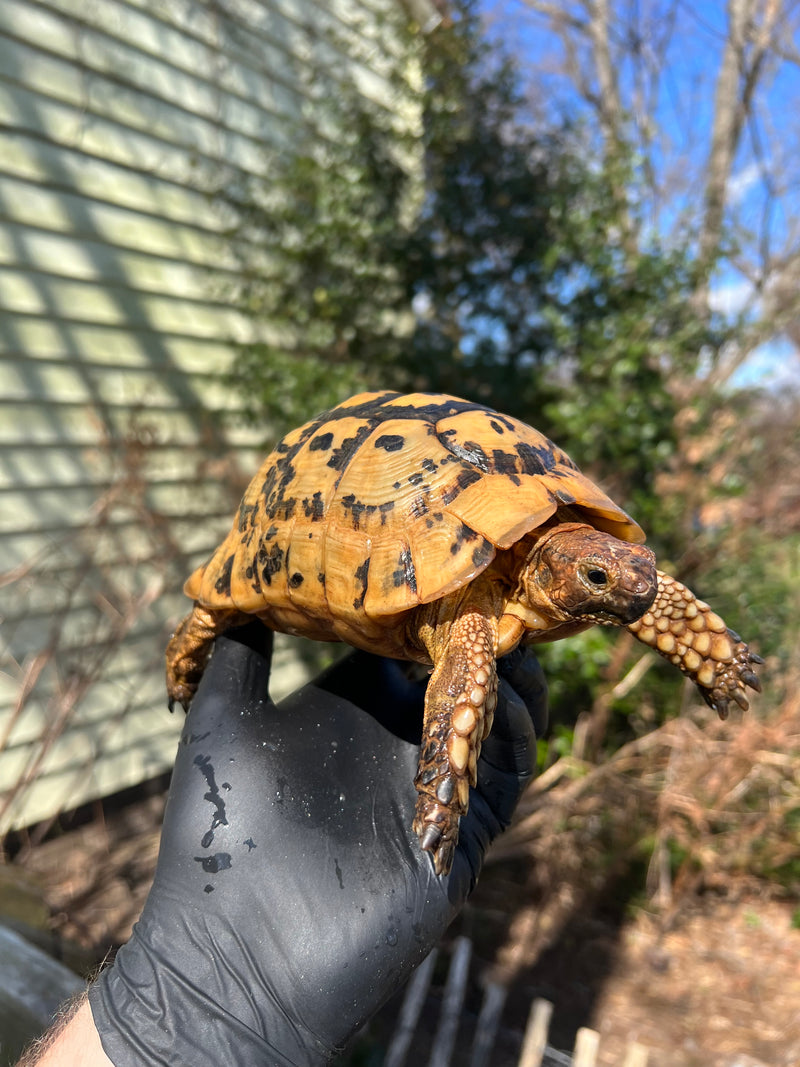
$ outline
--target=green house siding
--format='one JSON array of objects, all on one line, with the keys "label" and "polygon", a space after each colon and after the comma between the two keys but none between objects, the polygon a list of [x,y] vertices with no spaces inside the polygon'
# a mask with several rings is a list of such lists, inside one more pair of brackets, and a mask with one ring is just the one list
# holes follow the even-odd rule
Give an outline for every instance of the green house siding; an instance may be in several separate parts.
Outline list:
[{"label": "green house siding", "polygon": [[[223,239],[227,220],[211,194],[226,178],[264,172],[266,149],[288,142],[292,117],[308,105],[309,60],[335,70],[348,63],[364,92],[381,100],[395,55],[379,24],[380,3],[297,0],[228,0],[212,6],[197,0],[5,0],[0,5],[0,521],[2,645],[0,649],[0,834],[136,783],[171,766],[182,718],[165,711],[162,652],[170,629],[188,606],[180,591],[184,579],[224,533],[239,493],[259,459],[265,431],[247,430],[230,417],[238,403],[226,384],[232,340],[248,338],[251,324],[226,302],[238,268]],[[276,692],[286,691],[299,682],[303,670],[288,641],[277,653]]]}]

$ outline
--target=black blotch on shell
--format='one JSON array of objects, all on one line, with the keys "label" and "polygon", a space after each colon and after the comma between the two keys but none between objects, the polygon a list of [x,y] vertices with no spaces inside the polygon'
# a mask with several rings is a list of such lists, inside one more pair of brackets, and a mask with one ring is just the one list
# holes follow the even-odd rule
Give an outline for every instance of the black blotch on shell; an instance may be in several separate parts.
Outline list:
[{"label": "black blotch on shell", "polygon": [[[445,439],[441,441],[444,447],[462,461],[476,467],[484,473],[488,473],[490,469],[490,462],[482,447],[478,443],[471,441],[452,441]],[[446,433],[441,437],[446,438]]]},{"label": "black blotch on shell", "polygon": [[398,587],[404,584],[408,585],[412,592],[417,593],[417,587],[415,570],[411,553],[409,549],[404,549],[400,554],[398,562],[398,568],[394,571],[392,576],[395,587]]},{"label": "black blotch on shell", "polygon": [[450,487],[446,492],[442,494],[442,502],[446,505],[452,503],[468,486],[481,479],[481,473],[477,470],[473,468],[471,469],[463,470],[458,474],[455,484]]},{"label": "black blotch on shell", "polygon": [[297,588],[302,584],[304,580],[304,576],[299,572],[294,572],[291,576],[289,580],[289,584],[291,588]]},{"label": "black blotch on shell", "polygon": [[340,472],[343,472],[362,444],[372,431],[372,425],[368,423],[359,427],[354,436],[344,439],[339,447],[334,449],[326,465]]},{"label": "black blotch on shell", "polygon": [[273,575],[278,573],[283,565],[284,553],[282,549],[277,545],[273,545],[269,552],[263,544],[259,547],[258,558],[258,562],[261,567],[261,575],[264,581],[267,585],[271,584]]},{"label": "black blotch on shell", "polygon": [[390,500],[380,504],[378,507],[380,513],[381,525],[384,525],[389,514],[393,510],[395,505],[393,501]]},{"label": "black blotch on shell", "polygon": [[286,521],[293,516],[296,506],[296,498],[292,497],[285,497],[281,496],[275,503],[270,510],[270,518]]},{"label": "black blotch on shell", "polygon": [[326,432],[318,435],[311,440],[309,444],[309,451],[327,451],[331,446],[333,439],[333,434],[330,432]]},{"label": "black blotch on shell", "polygon": [[255,521],[255,517],[258,510],[259,502],[249,505],[243,500],[240,505],[238,516],[238,531],[243,532],[249,527],[253,526]]},{"label": "black blotch on shell", "polygon": [[534,476],[543,476],[555,466],[555,457],[552,451],[545,448],[536,448],[525,442],[517,442],[515,448],[520,458],[522,473]]},{"label": "black blotch on shell", "polygon": [[400,435],[386,434],[377,438],[374,444],[376,448],[381,448],[388,452],[394,452],[402,449],[405,443],[405,438]]},{"label": "black blotch on shell", "polygon": [[370,560],[368,556],[355,571],[354,576],[357,582],[360,582],[362,587],[359,595],[354,599],[353,606],[355,610],[360,610],[363,606],[367,589]]},{"label": "black blotch on shell", "polygon": [[251,582],[251,587],[255,593],[260,594],[262,590],[261,583],[257,567],[253,563],[245,569],[245,575]]},{"label": "black blotch on shell", "polygon": [[494,449],[492,453],[492,465],[496,473],[504,475],[518,474],[520,470],[520,459],[518,455],[501,449]]},{"label": "black blotch on shell", "polygon": [[374,513],[377,509],[377,505],[365,504],[359,500],[351,493],[341,498],[342,505],[346,512],[350,512],[353,529],[357,531],[360,527],[361,518],[365,514],[368,516]]},{"label": "black blotch on shell", "polygon": [[481,545],[475,547],[472,553],[472,562],[475,567],[484,567],[493,559],[495,552],[494,547],[489,541],[484,538]]},{"label": "black blotch on shell", "polygon": [[318,521],[322,519],[324,515],[324,507],[321,492],[317,491],[313,495],[311,499],[305,498],[302,503],[305,515],[313,521]]},{"label": "black blotch on shell", "polygon": [[232,553],[227,559],[221,569],[217,580],[214,587],[218,595],[222,596],[229,597],[231,592],[231,583],[232,571],[235,557]]},{"label": "black blotch on shell", "polygon": [[451,554],[456,555],[462,548],[466,542],[474,541],[478,535],[473,529],[462,523],[459,529],[456,533],[456,537],[450,546],[450,550]]}]

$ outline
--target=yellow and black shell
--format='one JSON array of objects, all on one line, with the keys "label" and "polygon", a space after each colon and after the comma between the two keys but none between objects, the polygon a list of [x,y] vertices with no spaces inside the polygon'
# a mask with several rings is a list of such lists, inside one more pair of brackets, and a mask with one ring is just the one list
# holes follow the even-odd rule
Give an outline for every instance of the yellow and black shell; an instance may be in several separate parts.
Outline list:
[{"label": "yellow and black shell", "polygon": [[256,615],[275,628],[321,637],[351,639],[353,631],[369,630],[368,619],[388,627],[394,616],[435,600],[471,581],[491,563],[498,550],[506,549],[565,507],[587,522],[626,541],[641,543],[645,536],[637,524],[576,467],[572,460],[541,433],[521,422],[476,403],[441,394],[378,392],[357,395],[288,434],[268,457],[246,491],[231,532],[210,559],[187,580],[185,593],[210,609],[234,609]]}]

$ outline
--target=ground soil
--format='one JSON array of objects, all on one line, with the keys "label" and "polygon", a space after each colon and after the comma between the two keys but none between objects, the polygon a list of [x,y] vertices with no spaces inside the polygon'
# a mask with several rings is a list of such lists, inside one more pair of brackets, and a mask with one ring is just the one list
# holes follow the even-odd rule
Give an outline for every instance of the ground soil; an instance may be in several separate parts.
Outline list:
[{"label": "ground soil", "polygon": [[[503,1017],[501,1043],[505,1052],[491,1061],[514,1063],[532,998],[545,997],[555,1005],[550,1034],[552,1045],[571,1050],[578,1027],[589,1026],[601,1033],[599,1065],[622,1065],[631,1040],[649,1048],[648,1067],[797,1067],[800,1063],[800,930],[795,928],[798,904],[761,895],[750,888],[730,886],[727,891],[686,898],[666,916],[606,899],[577,909],[557,938],[534,958],[515,957],[513,979]],[[58,836],[18,852],[11,865],[34,884],[48,906],[50,929],[74,948],[70,956],[89,968],[127,938],[145,899],[156,860],[164,794],[158,790],[116,806],[97,807],[83,824],[65,828]],[[467,932],[474,941],[473,984],[466,1011],[476,1015],[481,983],[492,972],[494,950],[525,923],[524,906],[512,901],[513,914],[499,915],[496,882],[508,873],[490,866],[454,934]],[[392,1021],[383,1017],[382,1033]]]}]

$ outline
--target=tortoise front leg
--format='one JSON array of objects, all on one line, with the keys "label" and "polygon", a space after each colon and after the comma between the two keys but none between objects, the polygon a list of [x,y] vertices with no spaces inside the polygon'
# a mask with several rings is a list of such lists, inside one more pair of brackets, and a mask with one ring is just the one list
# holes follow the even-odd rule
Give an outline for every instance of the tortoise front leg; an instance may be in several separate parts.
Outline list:
[{"label": "tortoise front leg", "polygon": [[448,629],[446,638],[432,651],[435,666],[426,691],[423,734],[418,771],[415,780],[418,796],[413,827],[419,838],[422,849],[432,853],[436,874],[447,874],[451,868],[457,841],[460,816],[468,811],[469,787],[476,784],[478,759],[481,743],[490,731],[497,698],[497,677],[495,663],[497,639],[497,620],[477,611],[461,614]]},{"label": "tortoise front leg", "polygon": [[722,619],[680,582],[658,570],[658,585],[656,598],[647,612],[638,620],[627,627],[638,639],[661,654],[694,681],[707,704],[723,719],[727,718],[731,698],[744,710],[749,707],[745,687],[758,691],[762,688],[752,667],[763,662],[734,631],[730,630]]},{"label": "tortoise front leg", "polygon": [[168,702],[170,710],[179,702],[187,712],[209,658],[215,638],[227,629],[253,618],[236,610],[207,609],[196,603],[190,613],[182,620],[169,641],[166,652],[166,667]]}]

